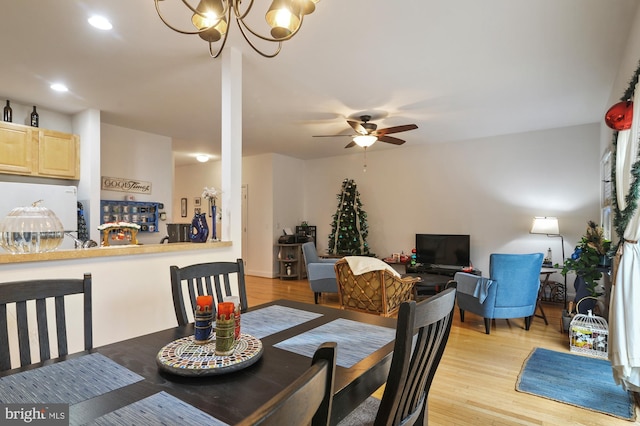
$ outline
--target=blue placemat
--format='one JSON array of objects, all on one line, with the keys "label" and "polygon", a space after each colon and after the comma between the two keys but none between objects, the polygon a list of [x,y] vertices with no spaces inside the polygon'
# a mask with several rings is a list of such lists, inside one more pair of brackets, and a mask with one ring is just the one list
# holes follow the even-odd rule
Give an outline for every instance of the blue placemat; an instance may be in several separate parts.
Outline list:
[{"label": "blue placemat", "polygon": [[128,385],[144,379],[142,377],[123,367],[101,354],[94,353],[32,370],[0,378],[0,403],[67,403],[71,405]]},{"label": "blue placemat", "polygon": [[184,425],[226,426],[227,424],[165,392],[160,392],[100,417],[88,425],[98,425],[111,426],[124,425],[128,426],[135,425],[165,425],[169,426]]},{"label": "blue placemat", "polygon": [[241,314],[241,329],[243,333],[249,334],[259,339],[301,324],[322,316],[322,314],[277,305],[274,305],[257,310]]},{"label": "blue placemat", "polygon": [[385,345],[395,339],[395,329],[363,323],[345,319],[338,319],[274,345],[275,347],[306,356],[312,357],[319,345],[325,342],[332,341],[337,343],[337,357],[336,364],[342,367],[349,368]]}]

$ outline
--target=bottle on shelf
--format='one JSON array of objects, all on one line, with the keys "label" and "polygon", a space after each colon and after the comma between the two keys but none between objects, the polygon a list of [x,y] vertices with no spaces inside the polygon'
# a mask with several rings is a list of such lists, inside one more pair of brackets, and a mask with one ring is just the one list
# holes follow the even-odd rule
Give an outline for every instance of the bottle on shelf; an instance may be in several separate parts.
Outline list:
[{"label": "bottle on shelf", "polygon": [[30,125],[33,127],[39,127],[39,115],[36,110],[36,106],[33,106],[33,110],[30,116]]},{"label": "bottle on shelf", "polygon": [[10,101],[8,99],[6,102],[6,106],[4,107],[3,114],[3,120],[6,122],[12,122],[12,109],[10,105]]}]

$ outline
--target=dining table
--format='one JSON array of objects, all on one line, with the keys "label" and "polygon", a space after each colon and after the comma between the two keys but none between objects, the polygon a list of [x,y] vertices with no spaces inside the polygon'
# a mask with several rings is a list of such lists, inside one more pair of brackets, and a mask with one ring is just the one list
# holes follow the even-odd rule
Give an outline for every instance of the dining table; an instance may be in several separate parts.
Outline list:
[{"label": "dining table", "polygon": [[194,334],[193,323],[164,330],[0,373],[0,403],[56,403],[69,404],[69,425],[154,424],[185,424],[231,425],[245,418],[284,389],[310,367],[313,354],[322,342],[337,342],[337,354],[331,424],[336,424],[385,383],[389,372],[395,336],[396,320],[370,314],[287,300],[277,300],[250,308],[241,314],[241,336],[260,345],[249,359],[216,368],[205,365],[212,359],[225,359],[219,356],[209,357],[202,368],[190,365],[167,363],[163,353]]}]

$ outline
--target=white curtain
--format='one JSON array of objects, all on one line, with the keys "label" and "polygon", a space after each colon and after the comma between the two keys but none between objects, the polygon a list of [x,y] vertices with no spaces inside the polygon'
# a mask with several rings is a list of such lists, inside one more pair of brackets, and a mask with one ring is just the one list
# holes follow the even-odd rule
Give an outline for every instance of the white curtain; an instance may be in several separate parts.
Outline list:
[{"label": "white curtain", "polygon": [[[640,235],[640,209],[637,209],[626,227],[619,251],[619,264],[614,263],[614,280],[611,295],[609,323],[610,327],[609,356],[613,369],[614,379],[627,390],[640,392],[640,249],[638,242]],[[631,170],[638,157],[640,126],[640,91],[637,84],[634,91],[634,109],[631,129],[619,132],[617,138],[616,161],[616,178],[615,182],[618,208],[621,212],[628,208],[626,200],[633,178]]]}]

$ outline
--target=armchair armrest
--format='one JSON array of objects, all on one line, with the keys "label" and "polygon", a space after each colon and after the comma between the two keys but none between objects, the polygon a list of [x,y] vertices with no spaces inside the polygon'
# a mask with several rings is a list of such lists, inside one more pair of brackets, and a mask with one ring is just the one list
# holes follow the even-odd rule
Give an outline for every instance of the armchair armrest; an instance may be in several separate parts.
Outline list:
[{"label": "armchair armrest", "polygon": [[387,271],[384,272],[387,303],[387,310],[392,313],[403,302],[411,299],[414,295],[414,287],[416,283],[420,281],[420,278],[408,276],[403,278],[400,278]]},{"label": "armchair armrest", "polygon": [[487,296],[490,288],[494,283],[494,281],[489,279],[472,274],[463,272],[457,272],[454,276],[454,281],[456,284],[457,292],[475,297],[481,303],[483,303]]},{"label": "armchair armrest", "polygon": [[319,263],[309,263],[307,266],[307,273],[310,280],[314,280],[331,278],[335,279],[336,275],[334,267],[334,262],[330,263],[328,262],[326,263],[323,262]]}]

